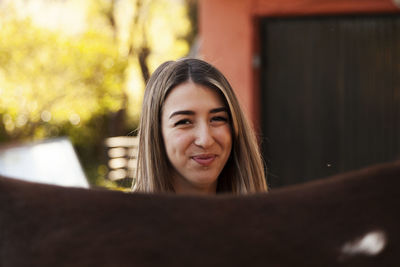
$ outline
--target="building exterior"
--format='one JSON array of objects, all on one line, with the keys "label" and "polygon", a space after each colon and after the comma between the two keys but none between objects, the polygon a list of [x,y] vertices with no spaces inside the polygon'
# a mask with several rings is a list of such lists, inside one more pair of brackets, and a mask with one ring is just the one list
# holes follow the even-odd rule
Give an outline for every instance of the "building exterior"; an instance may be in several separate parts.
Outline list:
[{"label": "building exterior", "polygon": [[400,55],[399,51],[400,42],[400,4],[398,0],[199,0],[200,56],[218,67],[227,77],[236,91],[242,105],[262,139],[267,165],[272,165],[272,172],[278,177],[277,186],[296,183],[362,167],[371,164],[400,158],[400,113],[399,109],[400,103]]}]

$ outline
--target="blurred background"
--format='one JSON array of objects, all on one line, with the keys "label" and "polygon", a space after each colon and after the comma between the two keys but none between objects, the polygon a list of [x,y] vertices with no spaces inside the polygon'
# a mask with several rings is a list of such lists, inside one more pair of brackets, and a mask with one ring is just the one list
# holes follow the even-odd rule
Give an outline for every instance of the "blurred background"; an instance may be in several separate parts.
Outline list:
[{"label": "blurred background", "polygon": [[[70,160],[64,160],[75,170],[74,175],[86,177],[89,186],[124,190],[130,186],[134,169],[134,152],[138,143],[134,137],[138,122],[145,82],[157,66],[167,60],[172,60],[189,55],[207,60],[221,70],[231,83],[245,112],[251,120],[259,138],[268,171],[268,183],[274,188],[301,183],[360,168],[377,163],[400,159],[400,0],[394,0],[318,0],[312,1],[292,0],[5,0],[0,0],[0,175],[3,168],[22,175],[17,164],[36,166],[36,172],[43,176],[41,163],[28,164],[30,158],[41,156],[50,166],[62,166],[62,161],[52,161],[60,155],[70,155]],[[68,141],[76,152],[74,156]],[[34,155],[27,158],[20,155]]]},{"label": "blurred background", "polygon": [[[194,1],[186,0],[91,0],[84,1],[72,0],[34,0],[30,1],[2,0],[0,4],[0,146],[13,147],[29,142],[61,137],[68,137],[76,151],[89,183],[94,186],[119,187],[127,187],[130,181],[113,182],[107,178],[109,157],[105,140],[109,137],[134,135],[138,124],[144,85],[149,76],[156,67],[164,61],[176,59],[188,55],[196,34],[196,6]],[[60,157],[64,156],[60,150]]]}]

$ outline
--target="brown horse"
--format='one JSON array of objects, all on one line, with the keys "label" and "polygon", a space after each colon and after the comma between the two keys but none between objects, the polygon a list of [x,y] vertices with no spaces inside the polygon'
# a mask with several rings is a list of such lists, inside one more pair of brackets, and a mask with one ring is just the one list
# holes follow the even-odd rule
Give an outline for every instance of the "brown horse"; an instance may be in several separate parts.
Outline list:
[{"label": "brown horse", "polygon": [[275,190],[270,193],[238,197],[226,195],[211,197],[201,197],[149,194],[136,194],[109,191],[68,188],[30,183],[0,177],[0,266],[166,266],[399,266],[400,240],[400,161],[379,165],[301,185]]}]

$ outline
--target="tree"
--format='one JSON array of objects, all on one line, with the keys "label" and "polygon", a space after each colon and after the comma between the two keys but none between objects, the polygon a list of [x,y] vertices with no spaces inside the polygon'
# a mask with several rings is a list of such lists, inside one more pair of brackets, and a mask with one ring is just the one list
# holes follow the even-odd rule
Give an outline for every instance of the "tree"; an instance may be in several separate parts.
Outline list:
[{"label": "tree", "polygon": [[[92,0],[86,7],[87,23],[79,32],[71,33],[37,24],[35,20],[35,15],[21,16],[12,1],[0,6],[0,142],[12,140],[30,140],[65,135],[69,136],[76,148],[92,183],[96,183],[97,178],[105,173],[102,165],[104,161],[103,142],[105,137],[117,134],[127,134],[136,128],[144,85],[151,72],[165,60],[178,58],[187,54],[189,50],[188,38],[191,26],[186,7],[182,1],[152,0]],[[81,1],[52,1],[59,5],[71,3],[81,4]]]}]

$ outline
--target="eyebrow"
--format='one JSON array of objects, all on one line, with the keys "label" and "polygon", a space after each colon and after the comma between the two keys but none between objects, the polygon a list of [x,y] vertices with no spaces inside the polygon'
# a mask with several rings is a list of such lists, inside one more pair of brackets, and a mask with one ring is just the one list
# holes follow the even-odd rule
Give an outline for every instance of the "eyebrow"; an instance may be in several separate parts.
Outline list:
[{"label": "eyebrow", "polygon": [[[169,117],[169,119],[177,115],[195,115],[195,113],[194,111],[186,110],[180,110],[172,113]],[[228,112],[228,109],[225,107],[221,107],[217,108],[210,110],[210,114],[211,113]]]},{"label": "eyebrow", "polygon": [[221,108],[216,108],[211,110],[210,113],[213,113],[226,112],[228,113],[228,109],[225,107],[219,107]]}]

